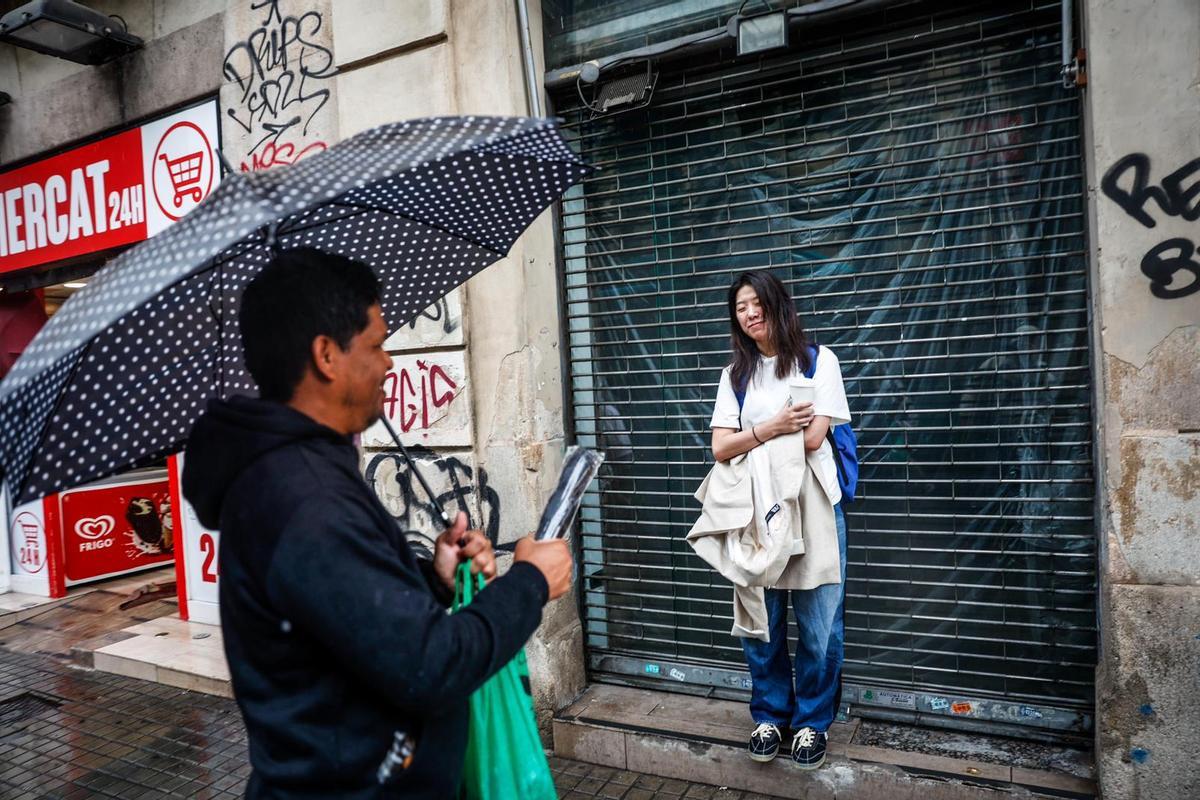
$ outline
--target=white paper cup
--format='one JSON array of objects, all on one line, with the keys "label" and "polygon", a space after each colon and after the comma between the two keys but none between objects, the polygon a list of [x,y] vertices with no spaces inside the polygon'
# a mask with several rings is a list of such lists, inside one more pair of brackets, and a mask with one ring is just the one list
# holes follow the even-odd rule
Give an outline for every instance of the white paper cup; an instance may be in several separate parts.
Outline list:
[{"label": "white paper cup", "polygon": [[806,385],[789,385],[789,394],[792,405],[799,405],[807,403],[812,404],[815,400],[815,387],[810,384]]}]

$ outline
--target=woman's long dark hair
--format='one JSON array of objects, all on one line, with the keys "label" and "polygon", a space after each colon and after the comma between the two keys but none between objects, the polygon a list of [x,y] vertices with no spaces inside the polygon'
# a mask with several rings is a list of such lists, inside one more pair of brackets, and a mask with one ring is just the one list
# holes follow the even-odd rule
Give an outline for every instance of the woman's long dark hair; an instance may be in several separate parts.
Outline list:
[{"label": "woman's long dark hair", "polygon": [[740,274],[729,287],[727,300],[731,331],[733,358],[731,377],[735,389],[745,390],[758,368],[760,353],[754,340],[742,330],[737,318],[737,294],[742,287],[751,286],[758,296],[777,356],[776,377],[784,380],[796,366],[803,372],[811,368],[811,356],[806,335],[789,293],[783,283],[770,272],[758,270]]}]

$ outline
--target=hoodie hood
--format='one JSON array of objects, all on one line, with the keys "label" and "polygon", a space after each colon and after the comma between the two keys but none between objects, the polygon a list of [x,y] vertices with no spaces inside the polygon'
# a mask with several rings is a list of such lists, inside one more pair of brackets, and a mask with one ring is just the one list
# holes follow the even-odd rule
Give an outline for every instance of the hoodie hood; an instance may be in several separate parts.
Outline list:
[{"label": "hoodie hood", "polygon": [[218,529],[224,499],[229,489],[244,469],[271,451],[307,440],[323,440],[345,447],[353,447],[349,438],[284,404],[253,398],[239,396],[226,400],[210,400],[206,411],[194,425],[186,445],[181,492],[194,508],[201,524],[210,529]]}]

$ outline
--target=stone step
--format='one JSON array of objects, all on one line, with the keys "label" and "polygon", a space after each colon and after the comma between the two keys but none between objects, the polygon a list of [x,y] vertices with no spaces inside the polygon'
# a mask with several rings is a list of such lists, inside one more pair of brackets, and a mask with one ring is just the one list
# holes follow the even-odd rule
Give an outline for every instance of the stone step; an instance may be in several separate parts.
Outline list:
[{"label": "stone step", "polygon": [[184,689],[232,698],[228,667],[225,658],[220,627],[187,621],[172,616],[155,619],[125,628],[121,632],[126,638],[99,646],[92,654],[92,666],[97,670],[155,682]]},{"label": "stone step", "polygon": [[863,745],[854,742],[859,720],[836,724],[830,731],[829,759],[821,769],[805,773],[783,755],[767,765],[753,762],[746,756],[746,739],[752,724],[745,704],[641,689],[597,684],[553,719],[554,752],[561,757],[636,772],[798,800],[968,800],[1015,800],[1049,797],[1088,799],[1096,797],[1095,782],[1068,774]]}]

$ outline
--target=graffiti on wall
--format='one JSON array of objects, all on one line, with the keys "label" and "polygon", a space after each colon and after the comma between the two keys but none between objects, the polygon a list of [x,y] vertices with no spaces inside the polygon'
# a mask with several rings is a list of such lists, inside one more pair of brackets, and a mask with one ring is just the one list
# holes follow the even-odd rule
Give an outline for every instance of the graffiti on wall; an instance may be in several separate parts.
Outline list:
[{"label": "graffiti on wall", "polygon": [[[471,447],[473,442],[472,408],[463,349],[436,352],[392,354],[392,367],[383,380],[383,417],[406,441],[438,448]],[[370,448],[388,448],[393,446],[392,438],[381,422],[371,426],[362,435],[363,446]]]},{"label": "graffiti on wall", "polygon": [[[460,510],[468,516],[468,527],[482,529],[493,544],[497,544],[500,521],[500,497],[489,484],[486,470],[482,467],[475,467],[452,455],[441,456],[426,447],[415,445],[406,448],[434,490],[439,504],[452,516]],[[431,551],[434,540],[441,530],[441,524],[429,500],[408,465],[397,452],[373,454],[365,469],[365,477],[389,512],[406,532],[411,543]]]},{"label": "graffiti on wall", "polygon": [[383,386],[385,394],[384,413],[390,421],[397,421],[401,432],[406,433],[416,428],[426,429],[445,414],[444,410],[458,393],[459,385],[451,376],[446,367],[431,360],[416,359],[413,366],[397,366],[387,373]]},{"label": "graffiti on wall", "polygon": [[[1103,193],[1146,229],[1156,228],[1157,222],[1146,209],[1152,203],[1168,215],[1191,222],[1200,219],[1200,158],[1193,159],[1165,176],[1157,185],[1151,182],[1151,160],[1145,153],[1130,153],[1115,163],[1103,176],[1101,186]],[[1151,248],[1142,258],[1141,270],[1151,282],[1150,290],[1155,297],[1166,299],[1185,297],[1200,291],[1200,262],[1197,258],[1196,245],[1190,238],[1171,237]]]},{"label": "graffiti on wall", "polygon": [[393,332],[385,343],[385,348],[391,351],[425,350],[465,344],[461,290],[456,289],[439,299]]},{"label": "graffiti on wall", "polygon": [[415,330],[419,324],[426,321],[436,323],[444,335],[452,334],[459,326],[460,320],[455,318],[451,313],[449,301],[445,295],[415,317],[406,325],[411,330]]},{"label": "graffiti on wall", "polygon": [[326,22],[317,10],[308,10],[298,14],[286,14],[280,7],[283,0],[251,0],[249,7],[257,26],[226,52],[223,65],[224,79],[236,85],[238,92],[225,110],[236,131],[248,141],[240,165],[240,171],[258,170],[292,163],[305,156],[326,149],[327,144],[320,136],[313,119],[330,103],[331,89],[327,83],[336,73],[332,51],[321,42],[329,36],[321,31]]}]

